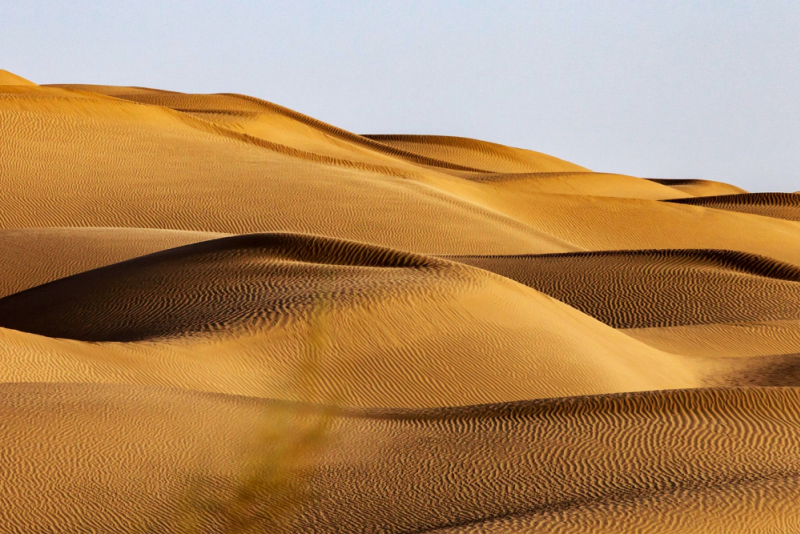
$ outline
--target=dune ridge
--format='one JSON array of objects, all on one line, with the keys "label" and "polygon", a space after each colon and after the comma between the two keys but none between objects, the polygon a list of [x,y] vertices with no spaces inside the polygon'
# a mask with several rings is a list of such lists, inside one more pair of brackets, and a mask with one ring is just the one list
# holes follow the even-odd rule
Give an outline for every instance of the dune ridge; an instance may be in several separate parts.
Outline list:
[{"label": "dune ridge", "polygon": [[144,229],[85,228],[38,228],[0,229],[0,250],[5,251],[0,257],[0,298],[27,289],[71,275],[154,252],[185,244],[221,237],[226,234]]},{"label": "dune ridge", "polygon": [[375,135],[365,135],[365,137],[388,145],[422,155],[426,155],[455,164],[470,164],[480,167],[476,170],[487,172],[533,172],[586,171],[587,169],[545,154],[522,149],[513,148],[489,142],[459,137],[423,135]]}]

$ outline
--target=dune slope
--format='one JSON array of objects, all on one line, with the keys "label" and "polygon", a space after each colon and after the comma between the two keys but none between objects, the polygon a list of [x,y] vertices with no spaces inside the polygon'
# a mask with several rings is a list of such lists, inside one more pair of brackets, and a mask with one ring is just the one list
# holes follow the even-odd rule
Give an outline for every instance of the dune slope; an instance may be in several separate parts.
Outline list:
[{"label": "dune slope", "polygon": [[[68,277],[0,299],[0,327],[29,334],[7,333],[7,360],[17,362],[14,379],[41,380],[35,365],[23,364],[46,353],[63,355],[47,369],[70,381],[94,381],[110,372],[119,381],[170,385],[208,391],[375,406],[441,406],[583,394],[699,386],[697,375],[680,357],[655,350],[533,290],[487,272],[438,259],[342,241],[290,234],[263,234],[222,238],[164,251]],[[152,360],[150,378],[137,371]],[[94,342],[82,350],[75,341]]]},{"label": "dune slope", "polygon": [[5,296],[61,278],[96,268],[154,252],[182,245],[224,236],[224,234],[147,229],[83,228],[21,228],[17,229],[0,229],[0,249],[3,253],[0,257],[0,298]]},{"label": "dune slope", "polygon": [[800,267],[764,257],[735,252],[707,250],[646,250],[575,253],[533,256],[483,257],[455,257],[451,259],[489,270],[528,285],[616,328],[644,328],[738,322],[800,319]]},{"label": "dune slope", "polygon": [[675,189],[696,197],[739,194],[748,193],[745,190],[733,185],[721,182],[697,179],[649,179],[650,181],[674,188]]},{"label": "dune slope", "polygon": [[667,352],[704,357],[721,356],[732,358],[753,356],[794,355],[800,354],[800,320],[786,320],[764,321],[755,321],[670,327],[636,328],[621,330],[627,335]]},{"label": "dune slope", "polygon": [[710,196],[699,198],[677,199],[671,202],[753,214],[793,221],[800,221],[800,196],[790,193],[750,193],[743,194],[716,196]]},{"label": "dune slope", "polygon": [[26,79],[5,70],[0,69],[0,85],[26,85],[28,86],[37,85],[32,82]]},{"label": "dune slope", "polygon": [[800,463],[795,449],[800,430],[800,400],[797,389],[694,390],[578,398],[433,410],[335,411],[235,397],[115,385],[6,384],[0,387],[0,402],[4,415],[0,518],[9,529],[80,530],[393,532],[468,531],[515,532],[532,528],[589,533],[612,523],[616,532],[719,532],[792,531],[800,520],[796,500]]},{"label": "dune slope", "polygon": [[0,127],[8,140],[0,166],[5,194],[0,200],[0,224],[4,227],[135,227],[237,233],[260,231],[292,231],[327,235],[420,252],[542,249],[546,251],[577,250],[573,245],[540,232],[523,223],[405,177],[402,172],[390,168],[368,167],[354,162],[301,153],[277,143],[267,143],[166,108],[51,88],[37,92],[0,94]]},{"label": "dune slope", "polygon": [[532,151],[504,146],[489,142],[457,137],[422,135],[366,135],[365,137],[399,149],[430,157],[484,172],[507,173],[552,172],[579,172],[588,170],[575,164],[544,154]]}]

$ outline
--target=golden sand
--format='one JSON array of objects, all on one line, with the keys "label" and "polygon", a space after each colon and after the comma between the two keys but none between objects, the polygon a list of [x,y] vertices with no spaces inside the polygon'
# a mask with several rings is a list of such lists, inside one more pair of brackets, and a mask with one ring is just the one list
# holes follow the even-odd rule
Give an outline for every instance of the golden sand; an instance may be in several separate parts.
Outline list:
[{"label": "golden sand", "polygon": [[81,85],[41,86],[0,70],[0,391],[0,522],[7,531],[190,532],[797,532],[800,528],[800,207],[795,194],[751,193],[718,181],[653,179],[596,172],[546,154],[466,138],[417,135],[358,135],[260,99],[234,94],[196,95],[133,87]]}]

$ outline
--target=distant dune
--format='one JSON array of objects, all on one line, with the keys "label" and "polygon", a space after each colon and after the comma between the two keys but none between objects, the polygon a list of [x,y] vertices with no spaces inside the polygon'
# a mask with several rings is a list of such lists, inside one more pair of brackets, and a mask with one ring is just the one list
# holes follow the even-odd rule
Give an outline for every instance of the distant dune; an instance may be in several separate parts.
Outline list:
[{"label": "distant dune", "polygon": [[355,134],[272,103],[237,94],[197,95],[135,87],[40,85],[0,70],[0,251],[0,481],[0,525],[12,532],[189,532],[798,532],[800,526],[800,262],[800,202],[794,193],[749,193],[733,185],[698,179],[649,179],[595,171],[543,153],[455,136]]},{"label": "distant dune", "polygon": [[649,181],[665,185],[693,196],[698,197],[722,195],[733,195],[747,193],[745,190],[733,185],[721,182],[697,179],[659,179],[651,178]]},{"label": "distant dune", "polygon": [[800,197],[790,193],[753,193],[751,194],[743,194],[716,196],[711,196],[700,198],[674,199],[673,202],[753,214],[793,221],[800,221]]},{"label": "distant dune", "polygon": [[800,269],[795,265],[741,252],[685,249],[679,250],[609,251],[531,256],[457,257],[452,259],[498,273],[541,291],[615,328],[644,328],[706,324],[800,319]]}]

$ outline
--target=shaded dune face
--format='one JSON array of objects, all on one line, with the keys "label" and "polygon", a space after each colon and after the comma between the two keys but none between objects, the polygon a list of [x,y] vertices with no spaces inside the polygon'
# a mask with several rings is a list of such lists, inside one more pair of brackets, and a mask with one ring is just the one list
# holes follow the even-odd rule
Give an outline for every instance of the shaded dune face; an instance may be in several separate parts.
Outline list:
[{"label": "shaded dune face", "polygon": [[[800,435],[800,400],[796,389],[683,390],[425,410],[335,410],[237,397],[118,385],[6,384],[0,387],[0,408],[4,412],[3,449],[0,494],[5,502],[36,502],[46,495],[47,507],[1,507],[0,517],[8,529],[34,530],[245,531],[340,532],[516,532],[534,528],[548,531],[597,532],[612,524],[615,532],[791,532],[800,520],[796,501],[800,464],[795,448]],[[313,454],[313,466],[285,451],[300,443]],[[79,492],[69,490],[90,466],[93,482]],[[263,480],[242,493],[236,485],[250,481],[255,471]],[[253,434],[272,437],[266,443],[253,442]]]},{"label": "shaded dune face", "polygon": [[794,221],[800,221],[800,196],[790,193],[749,193],[745,194],[715,196],[670,200],[670,202],[752,214]]},{"label": "shaded dune face", "polygon": [[375,293],[381,291],[387,296],[400,288],[411,293],[424,277],[432,288],[440,278],[459,277],[459,268],[447,270],[445,261],[356,243],[287,234],[254,234],[219,239],[157,253],[77,275],[0,299],[0,326],[43,335],[89,341],[130,341],[191,334],[218,329],[223,330],[260,322],[272,323],[271,314],[298,315],[307,313],[315,299],[329,306],[355,306],[360,296],[379,298]]},{"label": "shaded dune face", "polygon": [[574,253],[535,256],[481,257],[454,257],[450,259],[489,270],[510,278],[551,296],[615,328],[650,328],[737,322],[800,319],[800,270],[794,265],[764,257],[738,252],[707,250],[647,250]]}]

